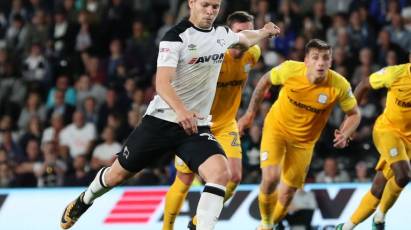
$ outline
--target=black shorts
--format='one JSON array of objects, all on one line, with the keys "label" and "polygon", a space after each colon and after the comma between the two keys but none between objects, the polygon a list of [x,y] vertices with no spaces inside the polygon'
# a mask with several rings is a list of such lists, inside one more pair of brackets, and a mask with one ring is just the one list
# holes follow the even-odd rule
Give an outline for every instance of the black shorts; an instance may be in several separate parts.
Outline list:
[{"label": "black shorts", "polygon": [[187,135],[182,127],[175,123],[166,121],[155,117],[146,115],[139,126],[134,129],[125,142],[121,152],[117,154],[120,165],[127,170],[131,172],[137,172],[153,164],[158,160],[163,159],[166,154],[175,154],[183,160],[193,172],[197,173],[200,165],[212,155],[219,154],[225,155],[224,151],[211,132],[209,126],[202,126],[198,127],[198,134]]}]

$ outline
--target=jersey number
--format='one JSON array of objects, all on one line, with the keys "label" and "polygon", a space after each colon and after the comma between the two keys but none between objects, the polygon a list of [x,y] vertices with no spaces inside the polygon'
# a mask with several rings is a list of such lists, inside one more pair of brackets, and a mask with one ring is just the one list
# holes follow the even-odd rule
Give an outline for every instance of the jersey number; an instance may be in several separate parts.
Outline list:
[{"label": "jersey number", "polygon": [[231,143],[232,146],[240,146],[240,144],[238,140],[239,140],[239,137],[237,132],[230,132],[229,135],[233,136],[233,139]]}]

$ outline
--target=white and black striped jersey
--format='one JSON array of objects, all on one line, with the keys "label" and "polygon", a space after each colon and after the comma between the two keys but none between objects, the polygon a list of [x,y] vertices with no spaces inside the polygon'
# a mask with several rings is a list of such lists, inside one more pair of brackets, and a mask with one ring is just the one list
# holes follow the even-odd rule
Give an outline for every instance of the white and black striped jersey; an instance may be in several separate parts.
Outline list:
[{"label": "white and black striped jersey", "polygon": [[[208,119],[198,121],[198,126],[209,125],[211,119],[210,112],[215,93],[219,72],[224,58],[224,54],[229,46],[239,42],[239,36],[227,27],[221,26],[212,27],[209,31],[195,27],[188,19],[184,19],[170,30],[166,33],[159,46],[159,53],[157,63],[157,67],[176,67],[176,75],[171,84],[178,96],[186,106],[188,110],[197,112]],[[146,114],[165,120],[172,122],[176,122],[176,114],[164,100],[157,94],[147,108]]]}]

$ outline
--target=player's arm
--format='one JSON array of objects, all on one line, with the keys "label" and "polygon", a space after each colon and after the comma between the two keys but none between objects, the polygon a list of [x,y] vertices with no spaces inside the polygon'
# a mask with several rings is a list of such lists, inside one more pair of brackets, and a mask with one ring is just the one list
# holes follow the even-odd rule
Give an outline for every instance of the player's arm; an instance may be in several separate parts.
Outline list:
[{"label": "player's arm", "polygon": [[189,111],[179,97],[174,89],[171,85],[171,79],[175,78],[176,72],[176,67],[158,67],[156,77],[156,92],[162,99],[166,101],[169,106],[176,112],[177,116],[177,120],[179,124],[183,127],[186,132],[190,135],[198,132],[197,127],[197,120],[198,116],[195,112]]},{"label": "player's arm", "polygon": [[263,39],[269,37],[277,36],[280,32],[280,30],[278,26],[271,22],[264,24],[264,27],[258,30],[244,30],[238,33],[239,37],[239,43],[244,45],[248,47],[250,47],[256,44]]},{"label": "player's arm", "polygon": [[340,129],[336,129],[334,133],[334,137],[335,137],[333,141],[334,143],[334,147],[339,148],[343,148],[347,146],[350,139],[350,138],[357,128],[359,126],[361,118],[361,113],[357,105],[353,108],[345,112],[346,114],[345,118],[340,127]]},{"label": "player's arm", "polygon": [[356,87],[354,91],[354,95],[358,103],[362,103],[361,102],[366,94],[370,90],[371,86],[369,82],[369,77],[367,76],[363,76],[361,80],[357,86]]},{"label": "player's arm", "polygon": [[270,88],[272,84],[270,78],[270,72],[268,72],[262,76],[253,92],[248,108],[245,114],[240,118],[238,122],[238,126],[240,134],[242,134],[244,130],[250,126],[254,119],[257,111],[259,107],[263,100],[265,92]]}]

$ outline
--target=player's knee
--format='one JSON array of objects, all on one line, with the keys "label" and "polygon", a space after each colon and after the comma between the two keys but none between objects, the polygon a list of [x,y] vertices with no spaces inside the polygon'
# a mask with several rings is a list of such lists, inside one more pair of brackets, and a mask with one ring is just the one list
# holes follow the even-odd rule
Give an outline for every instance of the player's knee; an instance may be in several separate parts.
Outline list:
[{"label": "player's knee", "polygon": [[398,186],[403,187],[404,187],[409,183],[411,178],[410,177],[409,172],[402,172],[404,173],[400,173],[396,175],[395,176],[395,180]]},{"label": "player's knee", "polygon": [[280,194],[279,195],[279,199],[281,202],[282,203],[288,205],[291,201],[292,200],[294,195],[296,191],[296,189],[290,188],[285,190]]},{"label": "player's knee", "polygon": [[114,187],[120,185],[126,181],[129,177],[130,176],[120,172],[118,172],[111,170],[110,170],[105,177],[106,181],[105,181],[108,187]]},{"label": "player's knee", "polygon": [[211,171],[205,175],[205,178],[206,182],[214,183],[218,184],[225,185],[227,184],[231,177],[231,174],[228,168],[220,167],[213,170],[209,170]]},{"label": "player's knee", "polygon": [[241,182],[242,178],[242,173],[240,172],[235,171],[231,171],[231,177],[230,181],[232,181],[234,183],[239,184]]},{"label": "player's knee", "polygon": [[263,174],[263,180],[266,182],[264,183],[276,185],[279,181],[279,176],[275,171],[271,170]]}]

